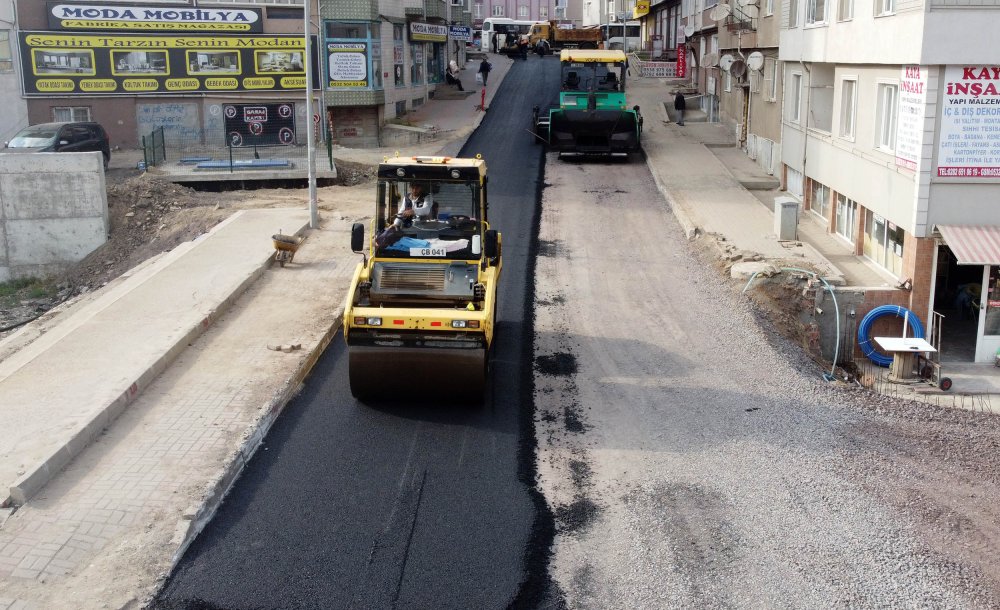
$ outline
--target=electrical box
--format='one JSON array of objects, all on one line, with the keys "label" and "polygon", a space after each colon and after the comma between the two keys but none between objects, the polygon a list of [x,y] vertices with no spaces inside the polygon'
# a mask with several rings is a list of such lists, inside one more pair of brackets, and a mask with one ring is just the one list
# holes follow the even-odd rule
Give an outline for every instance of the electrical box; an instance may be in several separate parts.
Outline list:
[{"label": "electrical box", "polygon": [[799,202],[794,198],[786,196],[782,196],[774,198],[774,231],[779,241],[792,241],[797,240],[797,228],[799,209]]}]

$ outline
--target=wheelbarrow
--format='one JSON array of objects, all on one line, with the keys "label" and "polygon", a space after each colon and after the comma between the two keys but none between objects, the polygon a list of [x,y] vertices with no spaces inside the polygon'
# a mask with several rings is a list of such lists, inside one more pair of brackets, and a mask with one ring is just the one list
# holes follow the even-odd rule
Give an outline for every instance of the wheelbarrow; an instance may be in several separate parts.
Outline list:
[{"label": "wheelbarrow", "polygon": [[288,235],[282,234],[279,229],[279,233],[272,235],[272,241],[275,249],[274,260],[278,262],[282,268],[285,264],[292,261],[296,252],[303,241],[302,237],[295,235]]}]

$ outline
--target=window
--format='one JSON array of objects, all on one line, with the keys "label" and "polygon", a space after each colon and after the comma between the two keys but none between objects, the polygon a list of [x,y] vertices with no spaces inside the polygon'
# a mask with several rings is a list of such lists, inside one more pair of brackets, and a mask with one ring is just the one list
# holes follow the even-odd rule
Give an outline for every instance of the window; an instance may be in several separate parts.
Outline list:
[{"label": "window", "polygon": [[498,17],[502,17],[504,14],[504,7],[501,5],[494,5],[492,8],[492,15]]},{"label": "window", "polygon": [[10,30],[4,29],[0,31],[0,72],[9,72],[13,71],[12,56],[12,52],[10,42]]},{"label": "window", "polygon": [[857,211],[858,207],[856,202],[839,193],[837,196],[836,223],[835,229],[837,234],[849,241],[851,244],[855,243],[855,232],[857,220]]},{"label": "window", "polygon": [[902,262],[904,235],[904,230],[881,216],[870,211],[866,211],[863,250],[864,255],[897,276],[902,273]]},{"label": "window", "polygon": [[895,0],[876,0],[875,2],[876,16],[880,16],[891,15],[895,13]]},{"label": "window", "polygon": [[88,122],[92,120],[90,107],[52,107],[53,122]]},{"label": "window", "polygon": [[816,181],[811,181],[812,188],[811,193],[810,210],[824,219],[828,220],[831,202],[830,201],[830,189],[825,185]]},{"label": "window", "polygon": [[788,117],[791,122],[796,123],[800,122],[802,73],[792,73],[788,91],[789,95],[789,99]]},{"label": "window", "polygon": [[844,79],[842,82],[840,116],[840,127],[839,134],[842,138],[853,140],[855,135],[856,98],[857,84],[855,79]]},{"label": "window", "polygon": [[404,87],[405,85],[404,33],[404,28],[403,24],[393,24],[393,54],[394,76],[394,87]]},{"label": "window", "polygon": [[539,9],[539,18],[544,20],[548,18],[548,7],[546,6],[540,6]]},{"label": "window", "polygon": [[807,4],[806,11],[806,24],[822,24],[826,22],[826,0],[806,0]]},{"label": "window", "polygon": [[799,0],[790,0],[789,6],[788,21],[788,27],[793,28],[798,26],[798,8]]},{"label": "window", "polygon": [[271,19],[304,20],[304,13],[303,9],[295,8],[267,8],[267,17]]},{"label": "window", "polygon": [[764,7],[764,15],[769,16],[773,15],[774,11],[774,0],[765,0]]},{"label": "window", "polygon": [[524,5],[520,5],[518,8],[518,16],[522,18],[527,17],[528,15],[528,7]]},{"label": "window", "polygon": [[881,83],[877,87],[876,134],[876,147],[886,151],[894,151],[896,138],[897,100],[898,85]]},{"label": "window", "polygon": [[837,17],[839,21],[845,21],[853,19],[854,13],[854,0],[840,0],[838,6],[838,13]]},{"label": "window", "polygon": [[778,67],[778,63],[776,59],[772,58],[765,58],[765,63],[763,68],[764,88],[764,99],[771,102],[777,102]]},{"label": "window", "polygon": [[411,86],[422,84],[424,80],[424,43],[414,43],[410,45],[411,53]]},{"label": "window", "polygon": [[748,75],[749,87],[751,93],[755,93],[759,94],[761,91],[760,86],[761,74],[756,70],[750,70]]},{"label": "window", "polygon": [[473,10],[474,16],[477,20],[482,18],[482,5],[481,3],[477,3],[473,5]]},{"label": "window", "polygon": [[723,79],[723,90],[726,92],[731,92],[732,88],[732,76],[731,72],[727,71],[722,71]]},{"label": "window", "polygon": [[328,38],[351,39],[365,39],[368,37],[367,24],[359,23],[326,22],[326,34]]}]

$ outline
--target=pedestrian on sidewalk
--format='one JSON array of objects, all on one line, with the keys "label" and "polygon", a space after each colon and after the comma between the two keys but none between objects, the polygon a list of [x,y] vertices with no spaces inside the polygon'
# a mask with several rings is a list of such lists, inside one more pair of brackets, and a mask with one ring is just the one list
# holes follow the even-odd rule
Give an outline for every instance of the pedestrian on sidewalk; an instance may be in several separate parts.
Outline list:
[{"label": "pedestrian on sidewalk", "polygon": [[464,91],[463,85],[460,79],[460,70],[455,60],[451,60],[446,73],[446,79],[448,84],[456,85],[459,91]]},{"label": "pedestrian on sidewalk", "polygon": [[486,87],[488,79],[488,75],[492,69],[492,64],[484,57],[479,67],[478,72],[481,76],[483,86]]},{"label": "pedestrian on sidewalk", "polygon": [[677,114],[677,125],[683,126],[684,111],[686,110],[686,102],[682,92],[677,90],[674,101],[674,107]]}]

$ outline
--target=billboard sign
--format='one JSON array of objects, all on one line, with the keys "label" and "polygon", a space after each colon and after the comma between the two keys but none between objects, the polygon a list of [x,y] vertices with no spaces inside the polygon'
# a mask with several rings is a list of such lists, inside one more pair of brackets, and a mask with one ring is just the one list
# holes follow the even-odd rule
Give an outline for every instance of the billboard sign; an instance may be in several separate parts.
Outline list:
[{"label": "billboard sign", "polygon": [[1000,65],[950,65],[945,68],[940,125],[937,178],[1000,178],[1000,84]]},{"label": "billboard sign", "polygon": [[916,171],[923,144],[925,106],[928,68],[917,65],[903,66],[900,74],[898,115],[897,126],[895,160],[897,166]]},{"label": "billboard sign", "polygon": [[29,96],[76,95],[157,94],[233,91],[271,91],[298,90],[306,88],[304,37],[292,35],[171,35],[34,32],[20,32],[20,41],[24,95]]},{"label": "billboard sign", "polygon": [[224,120],[227,146],[238,148],[242,147],[292,145],[296,140],[293,103],[278,103],[274,104],[228,104],[223,107]]},{"label": "billboard sign", "polygon": [[215,33],[262,33],[262,18],[261,9],[238,8],[210,8],[179,6],[141,6],[128,4],[48,2],[46,11],[49,29],[56,30],[101,31],[197,31]]}]

